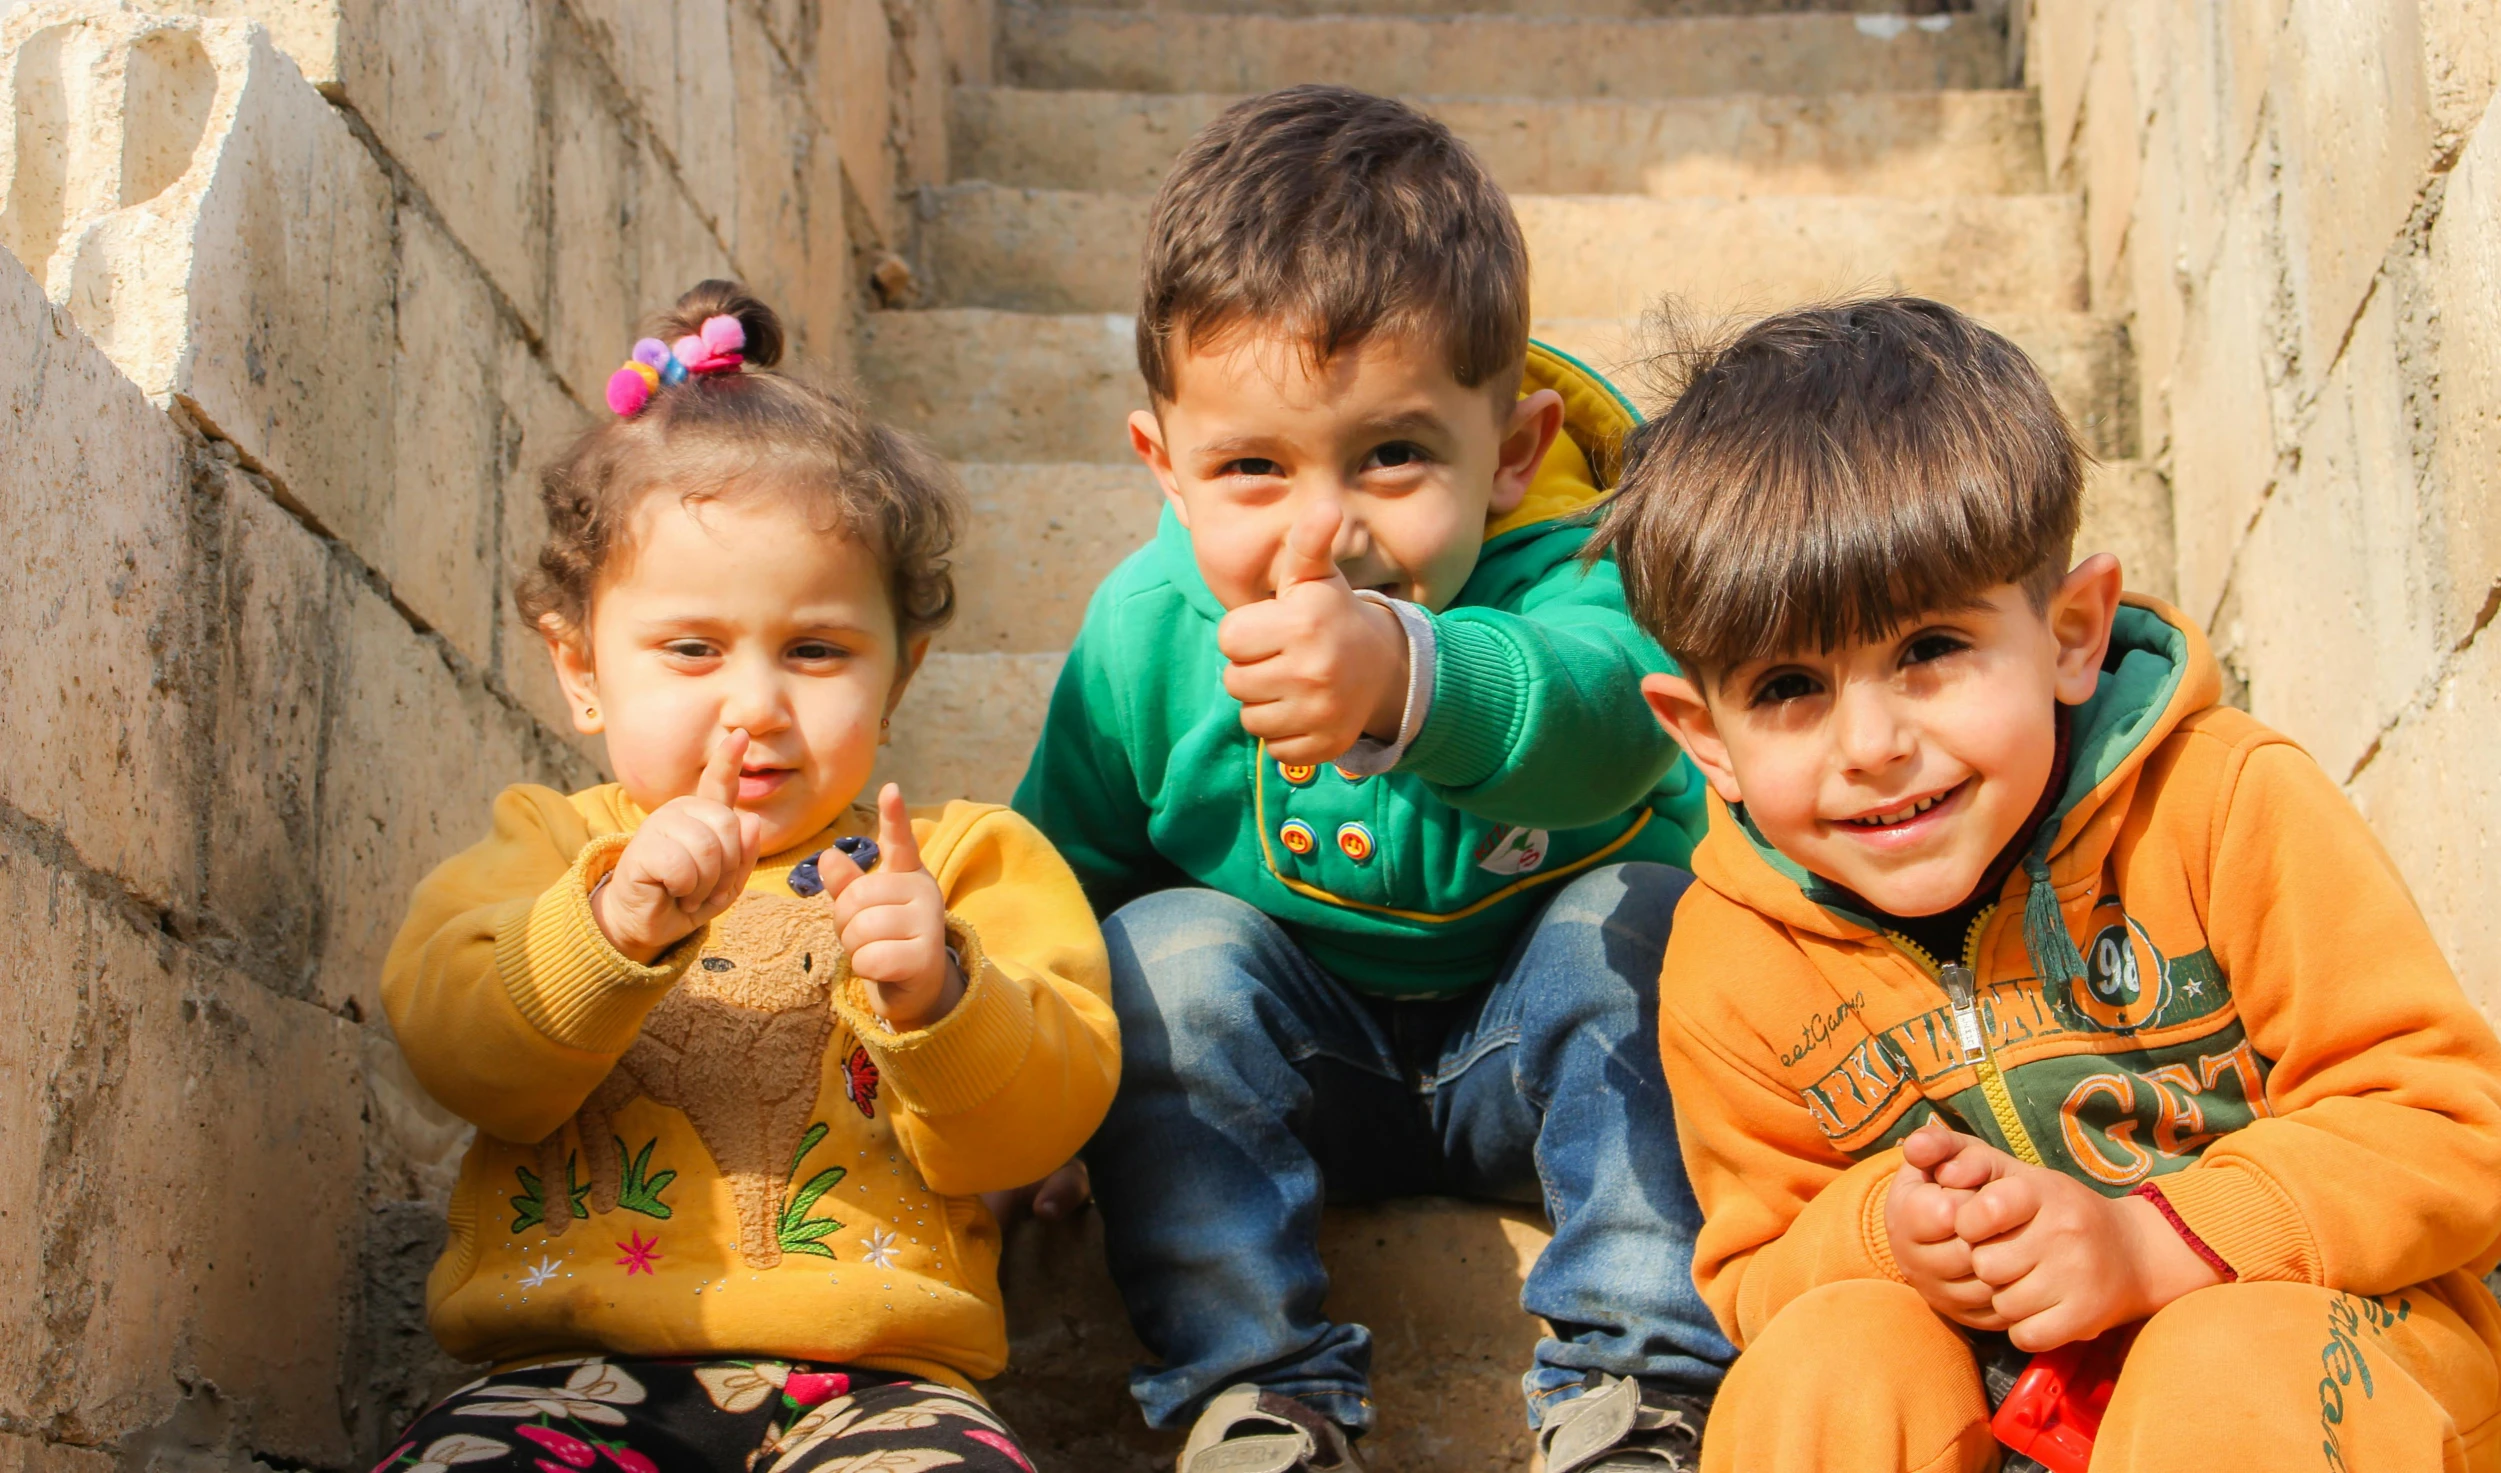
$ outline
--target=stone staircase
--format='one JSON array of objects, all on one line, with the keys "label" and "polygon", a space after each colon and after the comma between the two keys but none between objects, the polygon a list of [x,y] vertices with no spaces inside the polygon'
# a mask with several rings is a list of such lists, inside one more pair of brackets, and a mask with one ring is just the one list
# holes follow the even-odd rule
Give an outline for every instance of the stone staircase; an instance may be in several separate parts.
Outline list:
[{"label": "stone staircase", "polygon": [[[1114,9],[1000,4],[991,85],[952,96],[949,183],[921,192],[910,307],[864,318],[857,367],[879,412],[925,435],[957,464],[977,510],[959,581],[963,609],[903,707],[886,770],[920,800],[953,794],[1004,800],[1021,772],[1056,672],[1095,582],[1152,531],[1159,498],[1125,443],[1124,415],[1144,403],[1131,341],[1136,261],[1152,190],[1187,137],[1239,95],[1301,81],[1339,82],[1416,99],[1474,145],[1513,197],[1530,246],[1537,335],[1623,377],[1638,398],[1643,315],[1667,295],[1714,319],[1860,289],[1928,293],[1978,313],[2033,353],[2102,462],[2092,484],[2084,549],[2117,550],[2139,587],[2169,594],[2171,536],[2168,488],[2140,465],[2125,330],[2087,312],[2082,203],[2045,179],[2037,100],[2013,87],[2004,19],[1984,8],[1908,16],[1737,0],[1284,0],[1248,14],[1214,0],[1134,0]],[[1430,1203],[1332,1215],[1325,1249],[1337,1281],[1333,1311],[1375,1327],[1382,1426],[1369,1451],[1379,1469],[1521,1469],[1528,1458],[1515,1381],[1537,1328],[1516,1309],[1516,1280],[1544,1240],[1536,1222],[1488,1209]],[[1050,1468],[1154,1467],[1173,1443],[1144,1433],[1121,1388],[1137,1350],[1108,1291],[1092,1224],[1021,1230],[1008,1263],[1018,1366],[996,1391]]]},{"label": "stone staircase", "polygon": [[[1853,289],[1894,288],[1931,294],[1983,315],[2034,354],[2103,461],[2088,532],[2166,594],[2171,558],[2167,491],[2139,467],[2125,331],[2087,313],[2081,201],[2045,182],[2036,99],[2011,88],[2003,25],[1968,10],[1917,16],[1791,9],[1775,0],[1503,0],[1462,13],[1454,0],[1290,0],[1260,14],[1217,11],[1214,0],[1143,0],[1124,8],[999,7],[993,85],[955,91],[948,145],[953,182],[921,193],[913,308],[865,317],[858,366],[881,413],[926,435],[959,466],[978,513],[962,579],[963,611],[904,707],[891,772],[918,793],[1005,797],[1021,770],[1058,664],[1097,579],[1151,532],[1157,497],[1126,445],[1124,414],[1143,402],[1130,347],[1135,265],[1151,191],[1187,137],[1239,95],[1301,80],[1337,81],[1416,98],[1470,141],[1513,195],[1531,249],[1537,335],[1608,370],[1638,363],[1642,315],[1671,294],[1705,315],[1746,314]],[[1359,14],[1304,14],[1327,3]]]}]

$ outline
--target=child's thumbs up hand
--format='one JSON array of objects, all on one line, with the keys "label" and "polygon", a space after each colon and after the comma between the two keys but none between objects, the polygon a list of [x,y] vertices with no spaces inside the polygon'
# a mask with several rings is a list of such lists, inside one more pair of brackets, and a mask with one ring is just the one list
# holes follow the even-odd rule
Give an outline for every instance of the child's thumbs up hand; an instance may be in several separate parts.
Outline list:
[{"label": "child's thumbs up hand", "polygon": [[1277,597],[1286,597],[1293,588],[1306,583],[1333,584],[1338,591],[1351,591],[1335,557],[1335,543],[1343,521],[1342,509],[1325,501],[1306,508],[1291,525],[1276,562],[1274,577]]},{"label": "child's thumbs up hand", "polygon": [[1218,645],[1230,663],[1223,680],[1228,694],[1241,703],[1244,730],[1267,742],[1271,756],[1287,764],[1335,761],[1367,733],[1381,740],[1395,739],[1405,708],[1408,678],[1406,638],[1395,613],[1356,596],[1333,556],[1343,513],[1333,502],[1309,506],[1293,523],[1273,565],[1274,597],[1230,610],[1218,627]]},{"label": "child's thumbs up hand", "polygon": [[[869,1007],[898,1033],[926,1027],[950,1013],[967,985],[947,950],[944,899],[934,878],[925,869],[899,787],[888,783],[879,794],[878,867],[836,888],[829,880],[827,891],[853,973],[864,982]],[[837,870],[839,856],[828,855],[822,866]]]}]

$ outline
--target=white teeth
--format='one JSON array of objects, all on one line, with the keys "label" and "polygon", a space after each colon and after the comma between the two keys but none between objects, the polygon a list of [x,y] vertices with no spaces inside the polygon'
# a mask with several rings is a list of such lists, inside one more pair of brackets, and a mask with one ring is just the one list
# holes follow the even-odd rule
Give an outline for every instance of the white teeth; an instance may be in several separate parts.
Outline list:
[{"label": "white teeth", "polygon": [[1941,793],[1917,800],[1896,812],[1851,819],[1850,823],[1866,827],[1881,827],[1897,825],[1928,810],[1950,795],[1950,793]]}]

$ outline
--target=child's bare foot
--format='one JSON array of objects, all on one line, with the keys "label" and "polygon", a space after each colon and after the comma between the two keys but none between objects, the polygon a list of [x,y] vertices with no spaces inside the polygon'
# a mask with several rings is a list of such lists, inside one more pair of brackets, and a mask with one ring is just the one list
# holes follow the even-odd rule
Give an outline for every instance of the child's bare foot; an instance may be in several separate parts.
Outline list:
[{"label": "child's bare foot", "polygon": [[1028,1214],[1050,1223],[1076,1216],[1091,1200],[1090,1177],[1082,1160],[1072,1160],[1039,1181],[1015,1189],[983,1193],[981,1198],[1003,1230]]}]

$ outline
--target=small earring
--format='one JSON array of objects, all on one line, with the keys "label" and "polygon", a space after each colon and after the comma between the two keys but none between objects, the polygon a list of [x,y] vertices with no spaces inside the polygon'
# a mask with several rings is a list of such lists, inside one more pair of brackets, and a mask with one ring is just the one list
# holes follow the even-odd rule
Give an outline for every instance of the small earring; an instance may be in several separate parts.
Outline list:
[{"label": "small earring", "polygon": [[596,706],[585,706],[584,711],[585,719],[594,720],[598,719],[598,710]]}]

